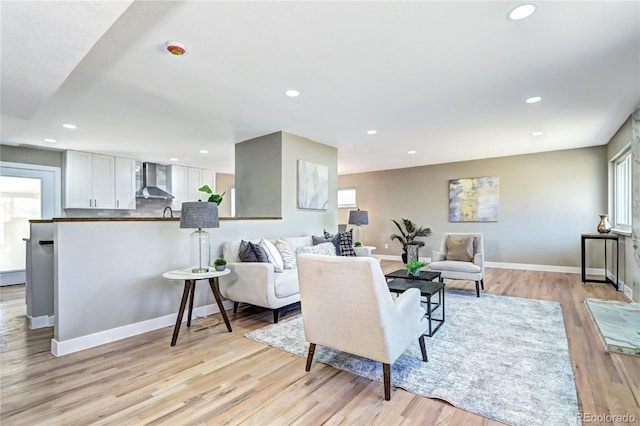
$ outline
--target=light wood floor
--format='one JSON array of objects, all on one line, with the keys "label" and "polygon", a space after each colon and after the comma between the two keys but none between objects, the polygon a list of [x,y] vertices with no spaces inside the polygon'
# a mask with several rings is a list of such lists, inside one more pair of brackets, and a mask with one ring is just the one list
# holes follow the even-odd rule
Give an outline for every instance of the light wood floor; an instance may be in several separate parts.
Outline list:
[{"label": "light wood floor", "polygon": [[[183,324],[177,346],[170,347],[172,326],[59,358],[50,354],[51,328],[29,331],[25,317],[24,286],[0,288],[0,327],[1,387],[0,424],[5,425],[66,424],[166,424],[170,425],[197,424],[359,424],[476,425],[497,423],[459,409],[441,401],[419,397],[400,389],[393,390],[391,402],[383,401],[383,385],[315,362],[310,373],[304,371],[305,359],[260,344],[243,337],[246,332],[271,324],[272,312],[245,306],[236,315],[229,313],[234,332],[227,332],[218,315],[196,320],[189,331]],[[561,303],[566,327],[581,411],[591,414],[593,420],[617,420],[610,415],[635,416],[635,424],[640,424],[640,357],[605,353],[584,302],[584,298],[626,300],[609,285],[580,283],[578,274],[488,269],[485,280],[486,293],[556,301]],[[471,283],[449,281],[448,287],[475,291]],[[400,263],[382,261],[384,271],[396,270]],[[299,311],[294,310],[284,314],[285,319]]]}]

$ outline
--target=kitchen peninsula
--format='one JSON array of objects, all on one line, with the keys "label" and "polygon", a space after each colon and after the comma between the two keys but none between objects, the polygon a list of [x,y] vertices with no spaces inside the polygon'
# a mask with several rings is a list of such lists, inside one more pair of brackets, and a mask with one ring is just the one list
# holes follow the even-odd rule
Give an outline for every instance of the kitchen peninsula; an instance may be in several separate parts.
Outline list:
[{"label": "kitchen peninsula", "polygon": [[[190,266],[189,235],[193,230],[179,228],[179,218],[126,217],[122,218],[92,218],[56,218],[52,220],[31,222],[31,235],[37,235],[47,228],[53,231],[53,311],[54,336],[51,346],[52,354],[59,356],[175,324],[183,283],[162,278],[163,272]],[[224,241],[240,238],[290,236],[303,235],[309,232],[310,223],[285,221],[280,218],[220,218],[220,228],[209,230],[211,236],[212,256],[217,256]],[[203,286],[196,291],[194,302],[195,315],[208,315],[219,311],[211,293]],[[310,224],[317,230],[332,224]],[[231,303],[225,300],[225,306],[230,309]]]}]

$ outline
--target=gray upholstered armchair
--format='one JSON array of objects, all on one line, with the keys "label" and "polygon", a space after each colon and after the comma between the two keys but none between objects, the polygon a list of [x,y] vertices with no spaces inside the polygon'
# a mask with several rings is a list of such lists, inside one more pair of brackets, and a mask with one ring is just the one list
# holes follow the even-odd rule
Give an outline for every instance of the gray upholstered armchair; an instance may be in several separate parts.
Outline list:
[{"label": "gray upholstered armchair", "polygon": [[391,364],[417,339],[421,348],[423,361],[427,361],[424,334],[428,327],[424,309],[420,305],[420,293],[418,289],[409,289],[396,299],[392,297],[378,261],[370,257],[337,257],[305,254],[297,256],[302,315],[306,340],[310,343],[305,371],[310,371],[316,345],[321,345],[383,363],[383,377],[386,400],[390,400]]},{"label": "gray upholstered armchair", "polygon": [[484,290],[484,258],[483,235],[480,233],[444,233],[441,247],[439,251],[433,251],[429,269],[433,271],[441,273],[440,282],[445,279],[466,280],[475,281],[477,298],[480,296],[480,285]]}]

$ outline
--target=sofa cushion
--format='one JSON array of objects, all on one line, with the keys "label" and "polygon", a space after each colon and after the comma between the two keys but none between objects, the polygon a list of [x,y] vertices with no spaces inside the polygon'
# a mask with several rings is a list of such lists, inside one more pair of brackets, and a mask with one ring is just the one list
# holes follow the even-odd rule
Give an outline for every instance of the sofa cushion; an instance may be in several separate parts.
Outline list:
[{"label": "sofa cushion", "polygon": [[274,275],[274,290],[276,297],[285,297],[300,293],[299,290],[297,270],[293,270],[286,270],[279,274]]},{"label": "sofa cushion", "polygon": [[278,238],[275,242],[275,247],[279,252],[283,261],[283,269],[296,269],[296,260],[295,255],[289,243],[285,239]]},{"label": "sofa cushion", "polygon": [[242,240],[239,249],[238,256],[242,262],[251,262],[270,263],[266,253],[263,248],[256,244]]},{"label": "sofa cushion", "polygon": [[481,273],[481,266],[475,264],[471,262],[463,261],[454,261],[446,260],[444,261],[433,262],[429,264],[429,269],[435,271],[449,271],[453,272],[476,273]]},{"label": "sofa cushion", "polygon": [[448,236],[446,243],[447,247],[446,260],[457,261],[462,261],[471,262],[473,259],[473,251],[474,237],[467,237],[462,239],[458,239]]},{"label": "sofa cushion", "polygon": [[336,256],[335,247],[332,242],[327,242],[319,244],[311,246],[300,247],[296,249],[296,256],[300,254],[314,254],[323,255]]},{"label": "sofa cushion", "polygon": [[279,273],[283,272],[284,266],[282,256],[273,243],[264,239],[260,239],[259,245],[265,252],[267,256],[268,260],[274,267],[274,272]]}]

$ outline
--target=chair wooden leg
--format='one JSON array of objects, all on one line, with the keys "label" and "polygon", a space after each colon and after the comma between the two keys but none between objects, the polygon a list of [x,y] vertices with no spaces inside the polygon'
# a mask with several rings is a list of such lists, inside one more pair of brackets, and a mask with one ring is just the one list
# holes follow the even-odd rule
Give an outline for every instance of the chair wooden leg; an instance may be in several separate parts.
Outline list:
[{"label": "chair wooden leg", "polygon": [[316,346],[316,344],[312,343],[310,343],[309,348],[307,360],[306,364],[305,371],[310,371],[311,365],[313,358]]},{"label": "chair wooden leg", "polygon": [[480,282],[478,281],[475,282],[477,297],[480,297]]},{"label": "chair wooden leg", "polygon": [[424,335],[421,335],[419,339],[420,349],[421,347],[422,358],[424,362],[428,362],[427,352],[424,337]]},{"label": "chair wooden leg", "polygon": [[391,377],[390,364],[384,363],[383,364],[383,376],[384,384],[385,400],[389,401],[391,397],[391,391],[390,387]]},{"label": "chair wooden leg", "polygon": [[239,305],[239,302],[234,302],[233,307],[233,313],[237,313]]},{"label": "chair wooden leg", "polygon": [[273,309],[273,317],[274,323],[278,323],[279,315],[279,309]]},{"label": "chair wooden leg", "polygon": [[482,290],[484,290],[484,282],[482,278],[480,281]]}]

